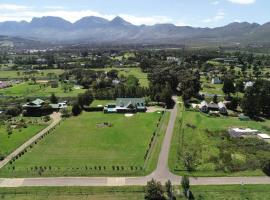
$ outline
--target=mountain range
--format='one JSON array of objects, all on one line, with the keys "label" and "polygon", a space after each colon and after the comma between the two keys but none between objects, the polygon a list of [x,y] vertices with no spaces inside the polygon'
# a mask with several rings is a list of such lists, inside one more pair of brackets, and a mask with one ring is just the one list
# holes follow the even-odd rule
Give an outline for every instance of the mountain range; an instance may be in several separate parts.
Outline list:
[{"label": "mountain range", "polygon": [[18,22],[12,21],[0,22],[0,35],[12,37],[17,37],[45,42],[74,43],[72,42],[95,43],[122,43],[126,44],[130,43],[143,44],[201,44],[205,43],[228,44],[262,44],[270,42],[270,22],[262,25],[255,23],[250,23],[246,22],[240,23],[235,22],[222,27],[212,28],[198,28],[187,26],[176,26],[172,24],[158,24],[150,26],[144,25],[137,26],[130,23],[119,17],[109,20],[103,18],[91,16],[82,18],[74,23],[70,22],[58,17],[49,17],[33,18],[31,22],[22,21]]}]

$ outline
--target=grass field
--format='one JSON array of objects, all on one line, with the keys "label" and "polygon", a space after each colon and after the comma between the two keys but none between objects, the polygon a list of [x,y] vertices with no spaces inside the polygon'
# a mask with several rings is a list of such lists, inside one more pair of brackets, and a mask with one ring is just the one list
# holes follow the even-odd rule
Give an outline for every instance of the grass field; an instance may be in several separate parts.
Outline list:
[{"label": "grass field", "polygon": [[[16,78],[21,78],[26,77],[31,75],[23,72],[25,71],[5,71],[1,70],[0,73],[0,78],[11,78],[9,79]],[[52,73],[56,75],[59,75],[63,73],[65,71],[61,69],[49,69],[47,70],[41,70],[37,72],[39,73],[32,74],[37,78],[49,78],[48,75],[48,74]]]},{"label": "grass field", "polygon": [[0,153],[6,156],[33,136],[46,127],[46,125],[33,124],[29,124],[28,123],[27,128],[17,129],[13,129],[13,133],[10,135],[9,136],[6,130],[6,127],[3,125],[0,126]]},{"label": "grass field", "polygon": [[38,84],[32,85],[34,84],[29,84],[28,82],[24,82],[24,83],[14,85],[14,86],[8,88],[2,89],[0,90],[0,94],[4,95],[5,96],[19,97],[23,96],[27,96],[27,95],[36,93],[39,89],[40,91],[40,86]]},{"label": "grass field", "polygon": [[5,96],[20,97],[50,97],[53,93],[58,97],[77,97],[79,93],[83,93],[86,91],[83,89],[73,89],[72,91],[68,92],[63,92],[65,91],[61,88],[61,84],[60,83],[58,88],[51,88],[51,86],[48,86],[44,87],[39,84],[29,84],[29,82],[23,82],[25,83],[18,84],[8,88],[2,89],[0,90],[0,94]]},{"label": "grass field", "polygon": [[[223,136],[229,127],[234,127],[251,128],[259,130],[263,132],[268,133],[270,129],[270,121],[261,122],[249,121],[241,121],[237,118],[227,117],[208,117],[208,116],[198,112],[188,111],[184,111],[181,106],[174,133],[170,154],[169,165],[172,172],[178,174],[186,174],[194,176],[258,176],[263,175],[262,171],[257,168],[253,170],[241,170],[238,172],[228,172],[221,170],[217,170],[217,166],[220,161],[220,155],[221,149],[218,147],[222,145],[227,145],[225,150],[230,153],[230,157],[232,157],[232,163],[236,165],[243,165],[248,163],[252,159],[254,159],[262,153],[266,156],[270,156],[270,152],[266,150],[253,148],[251,147],[247,150],[248,147],[242,146],[244,147],[239,146],[237,142],[233,142]],[[188,173],[183,163],[183,157],[185,152],[196,152],[196,171]]]},{"label": "grass field", "polygon": [[95,69],[93,70],[102,71],[106,71],[113,70],[111,69],[117,70],[119,71],[119,75],[122,75],[128,77],[126,76],[132,75],[138,78],[139,80],[140,85],[143,87],[148,87],[149,85],[149,81],[147,75],[147,73],[143,73],[140,68],[101,68],[103,69],[97,68],[99,69]]},{"label": "grass field", "polygon": [[[104,114],[100,111],[95,113],[84,113],[79,117],[67,119],[52,133],[31,149],[22,157],[12,164],[12,168],[8,165],[0,171],[0,176],[8,177],[13,176],[20,177],[25,176],[41,176],[40,169],[43,176],[64,176],[68,175],[72,176],[111,175],[133,175],[147,173],[144,169],[144,157],[154,131],[157,129],[157,123],[162,114],[156,113],[139,113],[130,118],[120,114]],[[157,161],[150,160],[150,166]],[[157,148],[161,148],[159,142],[157,142]],[[109,123],[112,127],[105,125],[105,122]],[[167,126],[164,126],[164,133]],[[169,115],[165,115],[167,120]]]},{"label": "grass field", "polygon": [[[42,187],[8,188],[0,188],[0,199],[9,200],[77,200],[105,200],[144,200],[144,192],[145,188],[137,186],[138,187],[132,186],[134,187]],[[251,200],[268,200],[270,195],[270,185],[222,185],[220,186],[191,186],[191,189],[196,199],[211,200],[244,200],[242,199]],[[182,191],[178,185],[174,189],[178,200],[182,200],[187,199],[182,196]]]},{"label": "grass field", "polygon": [[90,106],[93,107],[98,107],[100,105],[104,106],[110,103],[115,103],[115,101],[113,100],[94,100],[91,104]]},{"label": "grass field", "polygon": [[34,93],[32,94],[27,95],[29,96],[34,97],[50,97],[53,93],[58,97],[77,97],[79,93],[80,94],[84,93],[87,90],[83,89],[73,89],[72,91],[68,92],[64,92],[63,88],[62,90],[60,83],[58,88],[51,88],[50,86],[43,88],[42,88]]}]

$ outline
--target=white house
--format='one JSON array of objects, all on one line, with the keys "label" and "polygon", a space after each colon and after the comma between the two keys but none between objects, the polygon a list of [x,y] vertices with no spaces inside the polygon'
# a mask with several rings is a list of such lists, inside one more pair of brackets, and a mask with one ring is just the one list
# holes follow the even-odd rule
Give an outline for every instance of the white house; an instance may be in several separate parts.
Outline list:
[{"label": "white house", "polygon": [[255,84],[251,81],[250,81],[248,82],[247,82],[243,85],[245,85],[245,90],[249,87],[251,87]]},{"label": "white house", "polygon": [[203,112],[208,112],[208,103],[206,101],[202,101],[200,105],[200,110]]},{"label": "white house", "polygon": [[222,102],[220,102],[218,103],[219,111],[221,114],[227,114],[227,110],[226,105]]},{"label": "white house", "polygon": [[219,77],[214,77],[213,79],[212,77],[211,83],[214,84],[221,84],[222,82]]}]

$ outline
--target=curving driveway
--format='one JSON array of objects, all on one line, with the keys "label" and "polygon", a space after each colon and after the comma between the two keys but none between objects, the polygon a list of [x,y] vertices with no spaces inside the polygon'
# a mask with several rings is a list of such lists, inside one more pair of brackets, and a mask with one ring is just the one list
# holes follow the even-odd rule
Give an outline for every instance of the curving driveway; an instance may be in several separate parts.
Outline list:
[{"label": "curving driveway", "polygon": [[[170,179],[173,184],[180,184],[181,177],[173,174],[169,171],[168,166],[168,160],[171,140],[173,134],[173,130],[177,114],[177,105],[171,111],[170,109],[171,114],[165,137],[163,143],[159,158],[157,167],[155,171],[148,176],[140,177],[62,177],[40,178],[24,178],[0,179],[0,187],[12,187],[35,186],[121,186],[146,185],[147,182],[153,178],[159,181],[163,184]],[[270,184],[270,177],[204,177],[200,178],[190,178],[191,185],[215,185],[238,184]],[[176,97],[173,98],[176,100]]]}]

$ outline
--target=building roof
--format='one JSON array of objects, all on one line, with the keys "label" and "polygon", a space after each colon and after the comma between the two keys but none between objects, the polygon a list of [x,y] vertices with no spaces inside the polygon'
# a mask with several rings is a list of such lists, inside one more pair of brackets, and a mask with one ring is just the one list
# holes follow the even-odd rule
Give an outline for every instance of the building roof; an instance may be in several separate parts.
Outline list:
[{"label": "building roof", "polygon": [[263,139],[270,139],[270,136],[267,134],[258,134],[259,137]]},{"label": "building roof", "polygon": [[37,99],[31,102],[31,103],[36,105],[40,105],[44,103],[46,101],[44,101],[40,99]]},{"label": "building roof", "polygon": [[249,134],[254,133],[258,133],[259,131],[254,129],[246,128],[248,129],[238,128],[231,128],[230,130],[240,133],[244,133],[242,134],[247,133],[251,133]]},{"label": "building roof", "polygon": [[208,103],[206,101],[202,101],[201,103],[201,107],[206,106],[208,107]]},{"label": "building roof", "polygon": [[208,104],[208,108],[213,109],[219,109],[219,108],[218,104],[213,103],[209,103],[211,104]]},{"label": "building roof", "polygon": [[218,105],[218,106],[221,110],[221,108],[226,108],[225,104],[223,102],[219,102]]},{"label": "building roof", "polygon": [[116,106],[119,107],[129,107],[131,105],[138,108],[143,107],[145,107],[145,100],[142,98],[117,98],[116,101]]},{"label": "building roof", "polygon": [[23,105],[24,108],[40,108],[45,101],[44,101],[40,99],[37,99],[31,102],[26,103],[28,104]]}]

